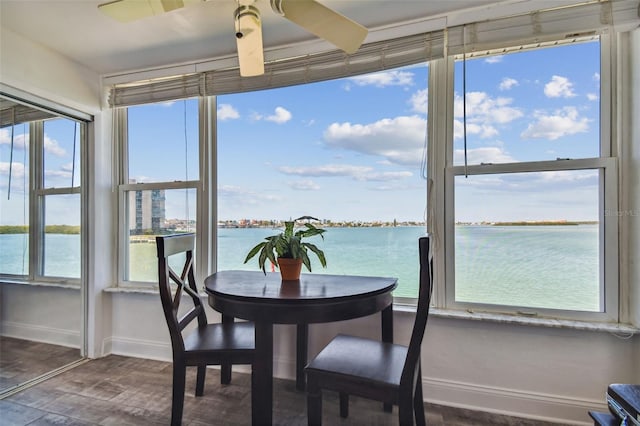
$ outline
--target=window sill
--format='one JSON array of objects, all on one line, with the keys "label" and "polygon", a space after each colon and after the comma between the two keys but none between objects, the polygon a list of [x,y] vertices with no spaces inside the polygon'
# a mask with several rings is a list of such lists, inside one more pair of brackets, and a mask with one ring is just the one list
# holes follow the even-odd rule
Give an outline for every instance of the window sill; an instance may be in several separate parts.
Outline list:
[{"label": "window sill", "polygon": [[[479,321],[528,326],[535,326],[551,328],[561,328],[577,330],[612,333],[620,335],[624,337],[630,337],[636,334],[640,334],[640,328],[634,326],[630,324],[595,322],[548,318],[539,318],[506,314],[479,312],[471,312],[458,310],[434,308],[430,307],[429,316],[440,318]],[[396,311],[415,312],[415,306],[395,304],[393,309]]]},{"label": "window sill", "polygon": [[114,293],[135,294],[139,294],[158,295],[159,292],[157,288],[149,286],[147,287],[133,287],[135,286],[127,287],[122,287],[114,286],[103,289],[104,292],[109,293]]},{"label": "window sill", "polygon": [[23,286],[61,288],[65,289],[80,290],[80,282],[71,282],[67,280],[51,281],[38,281],[20,280],[12,279],[0,278],[0,284],[19,285]]},{"label": "window sill", "polygon": [[[157,297],[159,293],[159,289],[157,287],[149,286],[123,286],[121,287],[115,286],[103,289],[103,292],[107,293],[111,293],[118,294],[116,293],[127,294],[135,294],[154,295]],[[203,289],[199,293],[201,298],[206,298],[208,295]],[[183,297],[188,295],[183,292]]]},{"label": "window sill", "polygon": [[[431,307],[429,314],[434,317],[449,319],[454,319],[480,321],[528,326],[535,326],[553,328],[563,328],[568,329],[611,333],[618,334],[624,337],[629,337],[640,333],[640,329],[630,324],[590,322],[548,318],[536,318],[521,316],[504,314],[473,312],[445,309],[440,309]],[[102,291],[109,293],[137,294],[158,295],[158,289],[150,287],[109,287]],[[394,311],[398,312],[415,313],[416,309],[415,305],[400,303],[395,302],[394,305]],[[201,297],[206,298],[208,294],[201,292]]]}]

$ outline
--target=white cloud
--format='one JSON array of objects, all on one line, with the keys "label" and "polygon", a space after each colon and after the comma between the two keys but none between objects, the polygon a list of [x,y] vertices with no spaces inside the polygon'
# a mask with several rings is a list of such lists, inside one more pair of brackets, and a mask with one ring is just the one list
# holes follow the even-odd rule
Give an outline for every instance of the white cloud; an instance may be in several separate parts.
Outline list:
[{"label": "white cloud", "polygon": [[[498,130],[493,126],[486,124],[481,124],[471,123],[467,122],[467,135],[475,134],[479,135],[482,139],[486,139],[494,137],[499,134]],[[464,126],[463,121],[459,120],[454,120],[454,138],[457,139],[464,137]]]},{"label": "white cloud", "polygon": [[294,181],[288,182],[288,184],[292,189],[297,190],[302,190],[306,191],[313,190],[319,190],[320,186],[311,180],[302,180],[298,181]]},{"label": "white cloud", "polygon": [[407,86],[413,84],[413,78],[414,74],[410,72],[397,70],[381,72],[348,78],[350,81],[359,86],[363,86],[372,85],[376,87],[397,86]]},{"label": "white cloud", "polygon": [[521,138],[540,138],[554,140],[567,135],[586,132],[589,128],[589,119],[584,117],[580,117],[577,109],[573,107],[566,107],[550,115],[546,115],[542,112],[535,112],[536,121],[528,126],[526,130],[521,133]]},{"label": "white cloud", "polygon": [[378,172],[373,167],[367,166],[361,166],[345,164],[325,164],[327,165],[300,167],[282,166],[277,169],[284,174],[311,177],[350,177],[359,181],[373,181],[384,182],[401,180],[413,176],[413,173],[406,171],[396,171]]},{"label": "white cloud", "polygon": [[389,119],[383,119],[369,124],[333,123],[324,132],[325,143],[331,147],[349,150],[365,154],[381,156],[392,163],[410,165],[419,165],[422,157],[427,122],[423,117],[415,116],[402,116]]},{"label": "white cloud", "polygon": [[217,118],[222,121],[233,119],[238,119],[240,116],[239,112],[230,104],[220,104],[217,109]]},{"label": "white cloud", "polygon": [[253,118],[256,120],[264,120],[274,122],[278,124],[282,124],[287,122],[292,119],[292,114],[284,108],[280,106],[275,108],[274,114],[267,116],[263,116],[258,114],[254,114]]},{"label": "white cloud", "polygon": [[593,80],[599,82],[600,80],[600,73],[596,72],[592,77]]},{"label": "white cloud", "polygon": [[[497,136],[500,132],[492,124],[505,124],[524,116],[520,109],[510,106],[513,101],[512,99],[503,97],[493,98],[484,92],[470,92],[466,94],[467,126],[467,134],[476,134],[483,138],[489,138]],[[454,138],[459,138],[463,137],[463,123],[462,119],[464,115],[463,100],[462,96],[456,95],[454,102],[454,115],[457,119],[454,120]]]},{"label": "white cloud", "polygon": [[514,87],[520,84],[519,83],[516,79],[506,77],[505,78],[504,77],[499,85],[499,89],[503,91],[505,90],[509,90]]},{"label": "white cloud", "polygon": [[262,201],[282,201],[282,197],[276,194],[260,192],[255,192],[255,191],[237,186],[229,185],[223,185],[218,188],[218,196],[233,200],[237,203],[244,204],[257,204]]},{"label": "white cloud", "polygon": [[[28,135],[23,133],[18,134],[14,131],[13,139],[14,149],[24,150],[28,142]],[[0,145],[11,145],[11,132],[9,128],[0,129]]]},{"label": "white cloud", "polygon": [[[468,164],[494,163],[492,164],[516,162],[516,160],[499,147],[480,147],[482,148],[467,149],[467,160]],[[464,164],[464,150],[458,149],[454,153],[454,164]]]},{"label": "white cloud", "polygon": [[409,101],[412,107],[412,111],[419,113],[426,114],[427,112],[428,93],[428,89],[421,89],[414,93],[411,97]]},{"label": "white cloud", "polygon": [[[12,179],[22,179],[25,175],[25,167],[23,163],[15,162],[12,163],[11,172]],[[9,175],[9,162],[0,162],[0,175],[7,176]]]},{"label": "white cloud", "polygon": [[595,93],[588,93],[586,96],[589,101],[597,101],[599,99],[599,95]]},{"label": "white cloud", "polygon": [[52,178],[68,178],[70,179],[72,175],[71,171],[61,170],[45,170],[45,176]]},{"label": "white cloud", "polygon": [[45,134],[44,141],[44,150],[47,152],[59,157],[62,157],[66,155],[66,151],[62,148],[56,140],[50,138],[46,135]]},{"label": "white cloud", "polygon": [[328,165],[305,167],[299,167],[283,166],[278,168],[279,171],[285,174],[291,175],[308,176],[318,177],[353,176],[362,175],[372,170],[372,168],[368,166],[342,165],[340,164],[328,164]]},{"label": "white cloud", "polygon": [[491,64],[498,63],[502,62],[504,55],[494,55],[496,56],[491,56],[486,58],[484,61],[487,63]]},{"label": "white cloud", "polygon": [[[44,150],[49,153],[56,156],[61,157],[66,156],[66,150],[59,145],[58,141],[49,137],[49,136],[45,134],[44,139]],[[14,150],[24,150],[28,142],[28,134],[23,133],[19,134],[14,133],[13,138],[13,142]],[[11,145],[11,133],[9,129],[5,128],[0,130],[0,145]]]},{"label": "white cloud", "polygon": [[544,88],[544,92],[547,97],[554,98],[560,97],[567,98],[576,96],[573,90],[573,83],[569,81],[569,79],[565,77],[553,75],[551,81],[546,84]]}]

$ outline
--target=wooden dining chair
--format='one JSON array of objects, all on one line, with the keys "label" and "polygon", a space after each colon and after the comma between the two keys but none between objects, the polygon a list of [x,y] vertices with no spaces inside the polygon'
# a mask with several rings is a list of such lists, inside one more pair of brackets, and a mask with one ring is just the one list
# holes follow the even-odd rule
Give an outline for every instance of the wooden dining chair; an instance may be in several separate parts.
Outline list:
[{"label": "wooden dining chair", "polygon": [[[195,238],[195,234],[179,234],[168,236],[156,236],[158,264],[159,290],[163,309],[171,340],[173,356],[173,381],[171,425],[180,425],[182,420],[186,373],[186,366],[197,366],[196,390],[194,395],[202,397],[203,393],[207,365],[253,364],[255,350],[253,322],[226,322],[222,324],[209,324],[195,281],[193,251]],[[174,255],[184,255],[184,262],[181,266],[182,270],[178,274],[169,264],[169,257]],[[179,312],[183,292],[190,297],[192,304],[185,313]],[[197,327],[183,335],[183,330],[197,318]],[[230,382],[230,369],[227,374],[221,374],[222,384]],[[177,286],[175,295],[172,291],[172,282]]]},{"label": "wooden dining chair", "polygon": [[416,317],[408,346],[345,335],[337,335],[305,368],[307,376],[307,395],[308,425],[322,425],[322,388],[339,392],[341,417],[348,417],[348,400],[350,394],[399,406],[399,424],[403,426],[415,424],[426,425],[422,392],[420,352],[427,321],[432,290],[432,264],[430,258],[429,237],[420,237],[419,242],[420,273],[419,278],[419,293]]}]

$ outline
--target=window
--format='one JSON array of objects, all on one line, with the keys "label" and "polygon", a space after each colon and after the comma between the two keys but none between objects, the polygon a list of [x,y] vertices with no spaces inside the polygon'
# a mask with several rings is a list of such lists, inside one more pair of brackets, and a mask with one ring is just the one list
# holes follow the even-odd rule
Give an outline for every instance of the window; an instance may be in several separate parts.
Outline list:
[{"label": "window", "polygon": [[326,269],[311,255],[313,273],[393,276],[399,279],[395,297],[416,298],[418,281],[417,238],[425,233],[426,180],[422,177],[425,150],[428,66],[422,64],[372,74],[276,89],[221,96],[217,98],[218,227],[218,269],[258,269],[256,259],[243,263],[249,249],[283,225],[283,220],[308,215],[318,218],[327,232],[314,242],[325,251],[327,261]]},{"label": "window", "polygon": [[[120,279],[122,283],[141,282],[157,283],[157,262],[155,236],[198,231],[198,209],[201,204],[201,155],[200,109],[204,108],[196,98],[176,101],[135,106],[120,111],[119,122],[126,131],[120,133],[121,160],[122,168],[119,187],[121,211],[120,216]],[[197,263],[206,263],[206,259],[197,258]]]},{"label": "window", "polygon": [[446,251],[446,307],[589,319],[617,319],[617,223],[603,212],[616,205],[616,162],[611,156],[608,114],[609,74],[607,68],[607,38],[603,36],[530,50],[524,49],[511,53],[480,55],[455,59],[453,106],[450,118],[453,131],[446,161],[445,215]]},{"label": "window", "polygon": [[[47,119],[10,125],[0,130],[0,152],[7,161],[2,163],[2,200],[0,204],[2,215],[0,221],[0,274],[17,279],[64,282],[79,286],[81,273],[81,158],[80,153],[83,148],[87,124],[64,118],[47,118]],[[34,110],[38,116],[50,117],[50,115]]]}]

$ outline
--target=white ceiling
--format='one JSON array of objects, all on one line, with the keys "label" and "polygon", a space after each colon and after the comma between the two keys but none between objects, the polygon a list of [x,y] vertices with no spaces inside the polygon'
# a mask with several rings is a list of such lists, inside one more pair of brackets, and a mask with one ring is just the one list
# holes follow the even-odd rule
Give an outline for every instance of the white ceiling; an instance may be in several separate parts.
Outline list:
[{"label": "white ceiling", "polygon": [[[178,10],[128,23],[120,23],[102,14],[96,7],[107,0],[0,0],[0,25],[35,42],[46,46],[103,75],[108,75],[215,58],[235,56],[236,50],[234,34],[233,14],[238,0],[208,0]],[[320,0],[323,4],[372,29],[442,15],[463,9],[498,3],[494,0]],[[262,13],[264,46],[267,51],[292,44],[314,40],[314,36],[274,13],[268,0],[257,0],[256,5]],[[516,0],[501,3],[517,3]],[[536,0],[544,3],[550,0]]]}]

